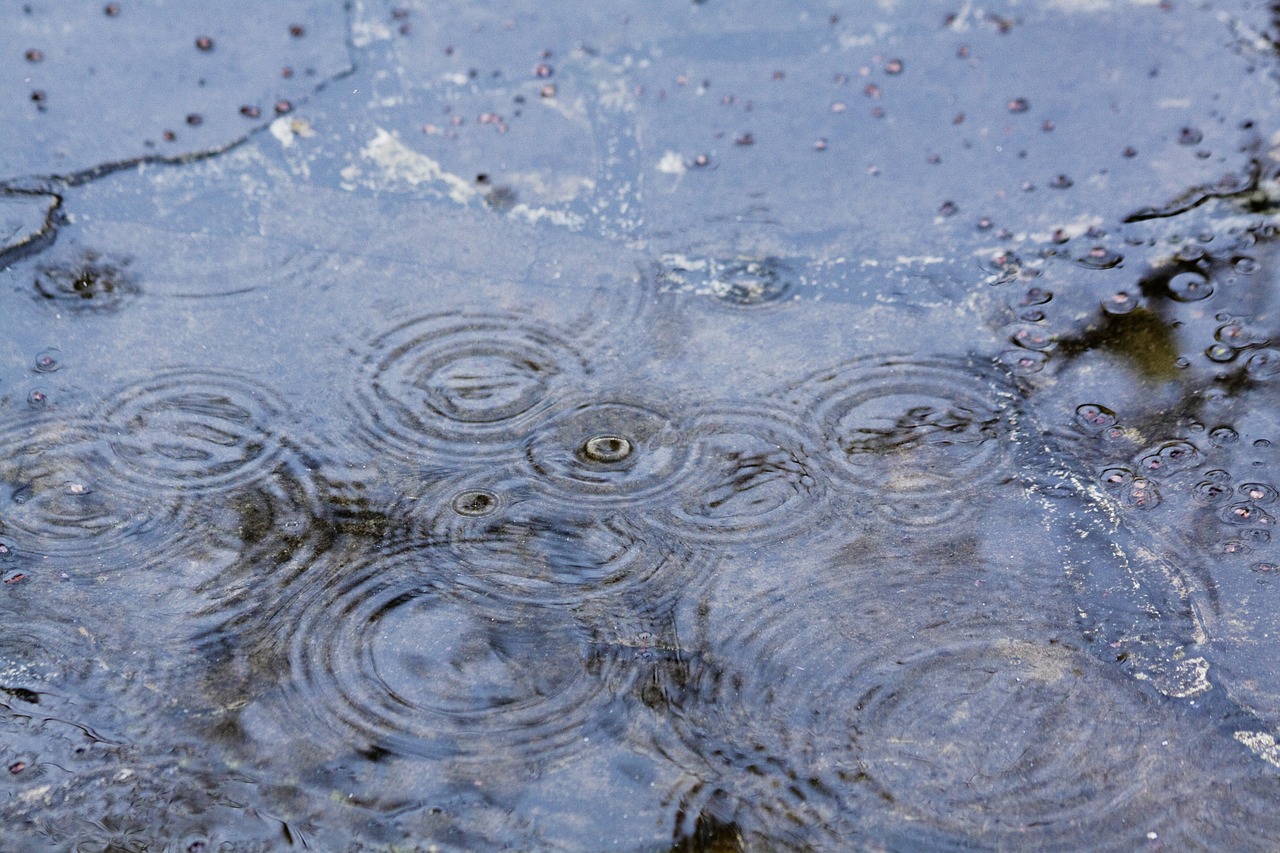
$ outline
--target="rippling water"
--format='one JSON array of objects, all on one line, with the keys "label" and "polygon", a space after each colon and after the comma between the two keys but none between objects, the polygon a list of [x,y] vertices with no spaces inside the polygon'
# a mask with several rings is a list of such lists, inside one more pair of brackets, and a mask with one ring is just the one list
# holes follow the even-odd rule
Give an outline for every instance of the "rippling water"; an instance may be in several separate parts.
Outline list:
[{"label": "rippling water", "polygon": [[1280,669],[1276,668],[1280,415],[1277,306],[1276,15],[1247,3],[862,4],[708,3],[654,5],[324,4],[217,16],[142,1],[69,11],[38,3],[0,12],[1,127],[14,156],[0,166],[0,814],[3,850],[142,851],[1186,849],[1272,850],[1280,844]]}]

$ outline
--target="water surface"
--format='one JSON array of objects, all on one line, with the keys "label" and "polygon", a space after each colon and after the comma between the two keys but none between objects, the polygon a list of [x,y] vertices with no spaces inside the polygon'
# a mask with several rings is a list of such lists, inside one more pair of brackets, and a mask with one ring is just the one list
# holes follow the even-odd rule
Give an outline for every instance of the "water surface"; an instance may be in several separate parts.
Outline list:
[{"label": "water surface", "polygon": [[621,4],[305,3],[199,11],[137,1],[68,10],[45,2],[0,9],[5,152],[0,158],[0,741],[6,850],[604,850],[1273,849],[1280,841],[1280,673],[1275,666],[1280,328],[1276,322],[1276,19],[1263,3],[738,3]]}]

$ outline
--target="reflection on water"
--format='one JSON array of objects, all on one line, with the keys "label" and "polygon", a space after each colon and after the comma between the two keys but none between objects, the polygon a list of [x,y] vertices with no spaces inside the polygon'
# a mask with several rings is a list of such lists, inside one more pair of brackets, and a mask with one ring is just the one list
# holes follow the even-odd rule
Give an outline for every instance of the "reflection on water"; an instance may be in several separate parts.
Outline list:
[{"label": "reflection on water", "polygon": [[[1006,15],[925,3],[866,11],[693,3],[673,8],[375,3],[312,8],[251,52],[238,28],[163,38],[146,3],[53,28],[50,10],[23,12],[23,44],[0,59],[51,81],[21,121],[66,127],[66,32],[96,44],[121,22],[204,65],[199,85],[174,87],[207,113],[168,140],[147,110],[122,109],[99,164],[85,138],[20,149],[41,205],[9,209],[0,361],[0,815],[16,850],[620,850],[1273,849],[1280,845],[1280,669],[1276,665],[1280,418],[1274,169],[1257,105],[1274,95],[1254,9],[1066,2]],[[277,121],[216,158],[265,111],[228,67],[303,56],[254,85],[315,99],[276,104]],[[345,31],[357,69],[333,86],[342,61],[334,34]],[[68,217],[41,225],[48,182]],[[1214,67],[1243,93],[1224,100],[1202,68]],[[1094,48],[1107,74],[1080,75],[1080,48]],[[102,78],[117,86],[133,78],[103,53]]]}]

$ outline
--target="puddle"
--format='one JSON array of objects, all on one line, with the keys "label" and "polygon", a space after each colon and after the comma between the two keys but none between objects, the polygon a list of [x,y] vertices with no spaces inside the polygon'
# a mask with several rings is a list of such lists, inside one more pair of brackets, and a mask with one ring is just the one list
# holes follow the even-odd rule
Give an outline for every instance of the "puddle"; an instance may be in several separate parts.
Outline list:
[{"label": "puddle", "polygon": [[0,13],[0,70],[12,155],[0,162],[0,682],[1,813],[14,850],[605,850],[1272,849],[1280,843],[1276,592],[1280,571],[1280,327],[1271,286],[1278,270],[1275,16],[1249,3],[880,4],[873,10],[766,2],[492,7],[367,1],[218,16],[129,2],[69,11],[38,3]]}]

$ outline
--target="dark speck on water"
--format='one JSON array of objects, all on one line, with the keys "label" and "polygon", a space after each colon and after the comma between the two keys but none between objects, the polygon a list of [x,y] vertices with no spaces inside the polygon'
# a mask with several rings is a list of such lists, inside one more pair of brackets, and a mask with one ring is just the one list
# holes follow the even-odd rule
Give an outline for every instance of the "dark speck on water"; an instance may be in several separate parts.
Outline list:
[{"label": "dark speck on water", "polygon": [[1268,143],[1280,130],[1280,18],[1260,2],[867,3],[836,15],[781,1],[519,5],[483,1],[12,4],[0,14],[0,509],[0,849],[8,851],[559,850],[1280,850],[1280,536],[1280,178]]}]

